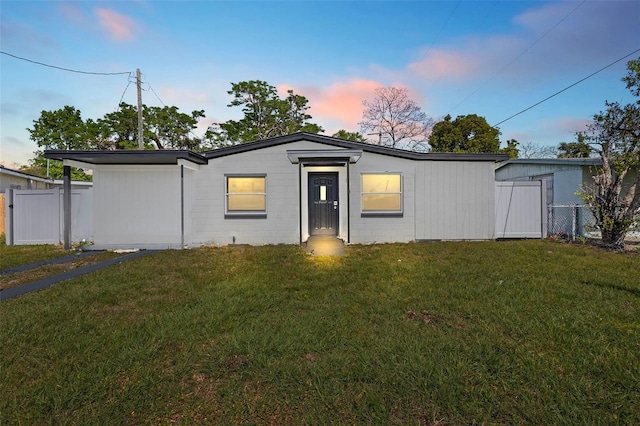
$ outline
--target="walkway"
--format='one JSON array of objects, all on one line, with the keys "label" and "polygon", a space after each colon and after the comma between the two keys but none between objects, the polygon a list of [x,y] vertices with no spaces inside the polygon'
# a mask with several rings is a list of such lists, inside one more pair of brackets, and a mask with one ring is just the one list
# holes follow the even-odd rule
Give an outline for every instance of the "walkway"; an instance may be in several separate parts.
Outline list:
[{"label": "walkway", "polygon": [[[31,292],[49,287],[63,281],[67,280],[91,273],[110,266],[138,258],[156,252],[155,250],[145,250],[126,254],[122,256],[93,264],[81,267],[59,274],[44,278],[25,284],[0,291],[0,301],[11,299]],[[9,269],[2,272],[2,276],[12,273],[21,272],[47,265],[67,262],[76,259],[94,254],[96,252],[83,252],[85,253],[71,255],[31,264]]]},{"label": "walkway", "polygon": [[306,247],[307,252],[315,256],[341,256],[347,254],[343,241],[333,236],[312,236],[307,240]]}]

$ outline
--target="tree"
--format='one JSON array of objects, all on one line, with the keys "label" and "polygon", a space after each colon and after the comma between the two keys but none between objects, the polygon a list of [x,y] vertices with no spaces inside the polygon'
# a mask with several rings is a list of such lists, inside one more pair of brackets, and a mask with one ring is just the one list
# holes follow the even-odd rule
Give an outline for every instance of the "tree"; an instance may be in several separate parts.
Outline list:
[{"label": "tree", "polygon": [[303,96],[295,94],[292,90],[288,90],[286,98],[280,98],[275,87],[264,81],[253,80],[245,82],[232,83],[232,89],[227,93],[233,95],[233,99],[227,106],[232,107],[241,106],[244,114],[243,118],[239,120],[229,120],[223,123],[216,123],[209,128],[206,136],[215,146],[222,146],[242,143],[300,132],[318,133],[323,131],[322,127],[309,121],[312,117],[307,113],[308,107],[308,100]]},{"label": "tree", "polygon": [[368,141],[367,140],[363,135],[358,132],[349,132],[343,129],[340,129],[340,130],[332,135],[332,137],[357,142],[365,143]]},{"label": "tree", "polygon": [[[35,157],[29,161],[29,165],[20,169],[24,171],[36,175],[59,179],[63,179],[63,167],[60,161],[44,159],[44,149],[75,150],[84,150],[90,148],[86,124],[81,116],[81,112],[72,106],[65,106],[57,111],[42,111],[40,117],[33,121],[33,128],[27,128],[30,134],[30,139],[34,141],[40,149],[34,151]],[[73,180],[91,180],[90,176],[80,169],[72,168],[71,171]]]},{"label": "tree", "polygon": [[558,153],[557,147],[552,146],[548,146],[537,144],[531,141],[520,144],[518,150],[519,158],[529,159],[536,158],[553,158],[557,157]]},{"label": "tree", "polygon": [[443,121],[439,122],[433,127],[433,131],[429,138],[429,143],[433,152],[470,153],[496,153],[500,151],[499,130],[489,125],[484,117],[479,116],[475,114],[458,116],[455,120],[451,121],[451,116],[447,115]]},{"label": "tree", "polygon": [[585,142],[586,136],[582,133],[576,133],[577,140],[574,142],[563,142],[558,145],[558,151],[557,158],[589,158],[593,150],[589,144]]},{"label": "tree", "polygon": [[84,122],[81,116],[81,112],[73,107],[69,106],[64,106],[63,108],[55,111],[42,111],[41,115],[38,119],[33,121],[33,128],[27,128],[30,134],[30,139],[37,143],[37,147],[45,147],[48,149],[71,150],[76,150],[89,149],[89,145]]},{"label": "tree", "polygon": [[[197,125],[198,119],[205,116],[204,110],[196,110],[189,114],[181,113],[176,106],[152,107],[143,107],[143,138],[146,149],[181,149],[200,150],[201,139],[190,135]],[[101,149],[138,149],[138,112],[135,106],[125,103],[121,103],[117,111],[106,114],[104,118],[95,124],[96,130],[99,137],[95,137],[96,149],[99,145]]]},{"label": "tree", "polygon": [[416,151],[424,151],[428,148],[426,144],[433,125],[433,119],[427,116],[415,102],[410,99],[406,88],[385,87],[376,89],[376,95],[373,101],[363,101],[364,110],[361,123],[361,133],[377,135],[370,143],[396,148],[406,149]]},{"label": "tree", "polygon": [[[585,139],[602,160],[602,167],[598,168],[592,185],[585,185],[581,192],[582,197],[587,203],[595,219],[597,227],[601,230],[603,243],[614,248],[622,248],[627,231],[640,215],[640,98],[634,103],[623,106],[616,102],[605,102],[606,109],[594,115],[593,119],[584,135]],[[628,75],[622,79],[635,97],[640,97],[640,58],[628,62]],[[627,176],[632,177],[629,182],[624,182]]]},{"label": "tree", "polygon": [[507,146],[504,148],[500,148],[500,153],[504,154],[508,154],[510,158],[518,158],[519,154],[519,143],[516,139],[511,139],[507,141]]}]

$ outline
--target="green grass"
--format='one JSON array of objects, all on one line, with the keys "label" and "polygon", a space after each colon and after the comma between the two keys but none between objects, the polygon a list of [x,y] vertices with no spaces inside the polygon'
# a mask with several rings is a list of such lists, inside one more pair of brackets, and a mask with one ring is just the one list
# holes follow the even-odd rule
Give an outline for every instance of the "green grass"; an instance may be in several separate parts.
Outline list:
[{"label": "green grass", "polygon": [[4,234],[0,234],[0,270],[8,269],[17,266],[36,262],[51,259],[70,254],[70,252],[64,250],[62,246],[58,245],[41,245],[19,246],[7,246],[5,243],[6,239]]},{"label": "green grass", "polygon": [[293,246],[202,248],[193,250],[161,252],[0,304],[0,424],[409,424],[636,424],[640,423],[640,255],[605,252],[589,246],[575,246],[543,241],[506,241],[350,246],[348,257],[312,258]]}]

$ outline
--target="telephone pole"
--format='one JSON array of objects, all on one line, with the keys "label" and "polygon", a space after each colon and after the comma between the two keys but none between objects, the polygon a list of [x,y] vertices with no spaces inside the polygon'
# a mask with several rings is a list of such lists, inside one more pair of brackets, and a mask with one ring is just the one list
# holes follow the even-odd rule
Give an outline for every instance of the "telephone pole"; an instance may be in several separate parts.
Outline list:
[{"label": "telephone pole", "polygon": [[139,67],[136,72],[137,92],[137,99],[138,121],[138,150],[144,150],[143,133],[143,119],[142,100],[141,77],[141,73]]}]

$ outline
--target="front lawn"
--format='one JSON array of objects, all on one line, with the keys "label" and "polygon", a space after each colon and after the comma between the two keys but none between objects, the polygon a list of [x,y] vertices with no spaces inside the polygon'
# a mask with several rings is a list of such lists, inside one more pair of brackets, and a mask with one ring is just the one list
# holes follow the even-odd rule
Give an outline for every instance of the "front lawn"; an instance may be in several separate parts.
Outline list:
[{"label": "front lawn", "polygon": [[351,246],[346,257],[326,258],[311,257],[295,246],[229,247],[160,252],[0,304],[0,424],[377,424],[639,424],[640,416],[640,254],[609,253],[596,248],[543,241],[505,241]]}]

